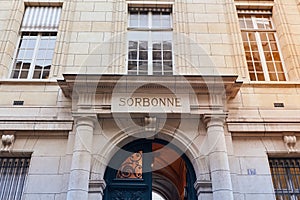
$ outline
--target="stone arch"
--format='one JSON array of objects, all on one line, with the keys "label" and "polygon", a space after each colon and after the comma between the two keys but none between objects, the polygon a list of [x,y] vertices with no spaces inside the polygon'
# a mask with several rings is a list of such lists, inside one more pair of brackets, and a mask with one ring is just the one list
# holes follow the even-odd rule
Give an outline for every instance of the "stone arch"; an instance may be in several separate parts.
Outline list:
[{"label": "stone arch", "polygon": [[[206,158],[206,155],[201,154],[199,150],[199,144],[195,143],[196,142],[190,140],[183,131],[170,126],[165,126],[159,133],[155,134],[154,138],[170,142],[182,151],[190,161],[195,171],[196,175],[196,180],[203,180],[210,181],[209,168],[209,164]],[[124,146],[132,142],[138,138],[135,136],[139,136],[145,132],[143,128],[132,130],[129,126],[127,130],[121,130],[117,132],[114,136],[107,141],[105,145],[101,150],[102,154],[98,154],[98,152],[93,153],[91,168],[91,173],[90,180],[103,180],[105,172],[107,165],[120,147]]]}]

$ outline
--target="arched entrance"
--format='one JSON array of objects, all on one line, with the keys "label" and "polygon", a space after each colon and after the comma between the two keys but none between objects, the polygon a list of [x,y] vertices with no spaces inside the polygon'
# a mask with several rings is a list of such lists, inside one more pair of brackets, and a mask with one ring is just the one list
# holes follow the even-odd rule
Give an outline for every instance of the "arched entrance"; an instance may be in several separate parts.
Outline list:
[{"label": "arched entrance", "polygon": [[[140,139],[124,146],[112,158],[107,168],[104,176],[107,186],[104,192],[104,200],[115,200],[119,199],[130,200],[148,200],[157,199],[157,196],[161,196],[163,200],[196,200],[196,192],[193,186],[196,179],[194,170],[187,156],[175,146],[162,140],[155,139],[153,140]],[[151,197],[154,192],[156,197]]]}]

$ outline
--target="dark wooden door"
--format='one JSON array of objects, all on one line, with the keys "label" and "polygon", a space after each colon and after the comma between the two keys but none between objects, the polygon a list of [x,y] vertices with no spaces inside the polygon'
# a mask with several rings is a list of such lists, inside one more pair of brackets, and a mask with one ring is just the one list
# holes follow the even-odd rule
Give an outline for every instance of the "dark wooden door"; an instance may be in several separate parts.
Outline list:
[{"label": "dark wooden door", "polygon": [[119,150],[113,158],[109,165],[105,175],[105,179],[107,186],[104,193],[104,200],[152,200],[152,176],[151,167],[152,159],[151,149],[152,145],[151,141],[142,141],[139,143],[135,143]]}]

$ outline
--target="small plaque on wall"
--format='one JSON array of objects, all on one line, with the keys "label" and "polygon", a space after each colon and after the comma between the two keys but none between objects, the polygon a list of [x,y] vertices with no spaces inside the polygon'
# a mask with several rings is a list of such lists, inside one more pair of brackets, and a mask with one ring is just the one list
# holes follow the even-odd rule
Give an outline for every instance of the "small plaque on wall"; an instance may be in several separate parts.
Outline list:
[{"label": "small plaque on wall", "polygon": [[248,176],[249,175],[256,175],[256,169],[247,169]]}]

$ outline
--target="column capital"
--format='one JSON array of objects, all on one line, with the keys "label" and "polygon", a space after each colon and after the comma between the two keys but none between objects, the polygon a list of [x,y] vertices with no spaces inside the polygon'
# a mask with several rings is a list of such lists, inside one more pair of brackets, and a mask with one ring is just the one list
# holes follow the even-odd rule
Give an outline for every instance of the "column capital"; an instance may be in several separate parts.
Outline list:
[{"label": "column capital", "polygon": [[212,193],[212,182],[207,180],[196,180],[195,184],[194,182],[194,187],[197,193],[197,197],[198,196],[202,193]]},{"label": "column capital", "polygon": [[77,114],[73,114],[73,116],[75,123],[76,126],[80,126],[84,125],[89,126],[94,128],[95,123],[97,120],[97,115],[95,114],[85,114],[75,113]]},{"label": "column capital", "polygon": [[98,193],[100,193],[103,197],[104,193],[104,189],[106,188],[106,184],[105,180],[90,180],[89,183],[89,192]]},{"label": "column capital", "polygon": [[206,124],[207,128],[214,125],[217,126],[224,126],[225,120],[227,118],[227,114],[225,113],[206,113],[208,114],[203,114],[202,119],[205,124]]}]

